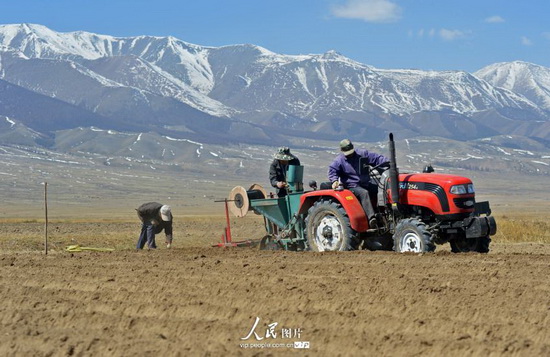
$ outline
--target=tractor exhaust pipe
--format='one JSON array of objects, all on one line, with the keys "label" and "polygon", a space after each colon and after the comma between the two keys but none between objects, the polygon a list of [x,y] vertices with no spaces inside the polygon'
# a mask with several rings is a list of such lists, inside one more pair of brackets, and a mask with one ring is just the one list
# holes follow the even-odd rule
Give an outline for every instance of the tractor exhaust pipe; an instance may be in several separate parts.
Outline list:
[{"label": "tractor exhaust pipe", "polygon": [[393,209],[396,213],[398,211],[399,195],[399,181],[398,174],[399,174],[396,162],[396,156],[395,145],[393,135],[394,134],[390,132],[389,137],[390,164],[390,169],[389,173],[390,179],[390,185],[392,204]]}]

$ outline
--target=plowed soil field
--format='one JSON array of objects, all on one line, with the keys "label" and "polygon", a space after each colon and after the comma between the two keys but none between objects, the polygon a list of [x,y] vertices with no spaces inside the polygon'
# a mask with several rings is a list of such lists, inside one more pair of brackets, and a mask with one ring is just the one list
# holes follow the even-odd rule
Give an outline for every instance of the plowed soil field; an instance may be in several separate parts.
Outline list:
[{"label": "plowed soil field", "polygon": [[[260,251],[256,248],[212,248],[201,232],[212,232],[212,221],[186,221],[187,233],[179,235],[172,249],[133,251],[132,246],[137,238],[138,225],[107,223],[51,226],[53,250],[47,255],[33,247],[22,248],[8,237],[41,230],[38,224],[2,224],[3,249],[0,253],[0,355],[82,356],[307,355],[343,356],[358,355],[417,355],[476,356],[501,355],[550,356],[550,246],[543,244],[493,244],[490,254],[452,254],[443,246],[434,254],[398,254],[390,252],[355,252],[331,253]],[[104,235],[123,229],[136,231],[123,246],[112,252],[67,252],[59,248],[70,243],[68,236],[82,237],[75,243],[111,247]]]}]

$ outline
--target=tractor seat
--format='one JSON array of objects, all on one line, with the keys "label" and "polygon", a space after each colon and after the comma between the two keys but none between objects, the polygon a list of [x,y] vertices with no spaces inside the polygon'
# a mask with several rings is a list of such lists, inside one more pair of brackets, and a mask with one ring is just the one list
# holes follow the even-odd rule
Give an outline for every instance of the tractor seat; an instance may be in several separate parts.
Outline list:
[{"label": "tractor seat", "polygon": [[332,187],[332,183],[329,181],[325,181],[327,182],[322,182],[320,185],[320,190],[324,190],[331,189]]}]

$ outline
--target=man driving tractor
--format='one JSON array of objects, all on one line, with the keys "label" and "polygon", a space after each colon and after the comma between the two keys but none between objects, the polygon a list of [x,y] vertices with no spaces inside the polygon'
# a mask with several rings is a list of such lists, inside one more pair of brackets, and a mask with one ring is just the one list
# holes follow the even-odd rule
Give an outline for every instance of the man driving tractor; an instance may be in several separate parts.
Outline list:
[{"label": "man driving tractor", "polygon": [[378,185],[370,181],[370,176],[367,169],[360,167],[365,164],[383,171],[389,167],[389,159],[382,155],[362,149],[355,149],[353,144],[349,139],[345,139],[340,142],[340,148],[341,152],[330,165],[328,169],[328,178],[332,184],[332,188],[336,190],[340,186],[351,191],[359,200],[364,210],[369,222],[369,227],[377,227],[377,221],[370,197],[376,197]]}]

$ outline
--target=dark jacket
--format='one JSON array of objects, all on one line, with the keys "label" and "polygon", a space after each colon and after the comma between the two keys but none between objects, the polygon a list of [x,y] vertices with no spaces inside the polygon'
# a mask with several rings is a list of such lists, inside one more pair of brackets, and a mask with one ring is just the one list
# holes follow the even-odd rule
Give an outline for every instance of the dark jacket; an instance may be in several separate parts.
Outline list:
[{"label": "dark jacket", "polygon": [[348,157],[341,153],[335,159],[330,165],[328,171],[328,177],[331,182],[340,181],[345,188],[351,188],[359,186],[366,188],[370,180],[370,177],[367,172],[360,175],[359,164],[359,159],[363,157],[367,158],[368,165],[375,166],[385,163],[389,164],[389,160],[382,155],[362,149],[356,149],[355,154]]},{"label": "dark jacket", "polygon": [[155,233],[158,234],[164,229],[167,236],[172,236],[172,220],[168,221],[163,221],[160,212],[162,204],[155,202],[149,202],[143,204],[136,209],[138,216],[143,223],[147,223],[152,222],[155,227]]},{"label": "dark jacket", "polygon": [[298,158],[295,158],[289,161],[287,165],[283,165],[280,160],[274,159],[270,166],[269,174],[269,178],[271,185],[277,189],[277,194],[279,197],[283,197],[287,195],[287,190],[284,188],[277,188],[277,183],[278,181],[286,182],[286,173],[289,165],[294,165],[299,166],[300,162]]}]

